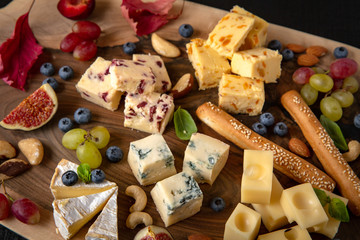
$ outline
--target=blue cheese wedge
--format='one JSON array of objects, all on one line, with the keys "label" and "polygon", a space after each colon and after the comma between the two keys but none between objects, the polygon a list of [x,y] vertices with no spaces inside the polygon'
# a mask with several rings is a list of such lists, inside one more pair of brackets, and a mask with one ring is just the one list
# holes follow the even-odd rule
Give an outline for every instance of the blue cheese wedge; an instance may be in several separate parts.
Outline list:
[{"label": "blue cheese wedge", "polygon": [[228,158],[230,146],[222,141],[200,133],[193,133],[186,149],[183,164],[183,171],[193,176],[198,183],[209,183],[211,186],[225,165]]},{"label": "blue cheese wedge", "polygon": [[202,205],[203,198],[203,194],[198,184],[192,176],[184,172],[180,172],[180,173],[165,179],[157,183],[150,193],[158,211],[166,227],[176,223],[192,216],[199,212]]},{"label": "blue cheese wedge", "polygon": [[138,181],[142,185],[149,185],[157,182],[175,174],[176,172],[174,161],[175,159],[164,138],[161,134],[154,134],[139,140],[130,143],[128,155],[128,162],[131,168],[134,175]]}]

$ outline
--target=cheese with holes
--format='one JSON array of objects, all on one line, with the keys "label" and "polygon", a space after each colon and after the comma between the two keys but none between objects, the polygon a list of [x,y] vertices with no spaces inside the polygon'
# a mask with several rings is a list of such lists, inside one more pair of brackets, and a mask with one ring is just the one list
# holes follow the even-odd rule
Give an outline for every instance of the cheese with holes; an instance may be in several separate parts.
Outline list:
[{"label": "cheese with holes", "polygon": [[257,235],[258,234],[261,222],[261,217],[259,213],[243,204],[238,203],[236,207],[226,222],[225,227],[224,236],[224,240],[254,240]]},{"label": "cheese with holes", "polygon": [[246,77],[263,80],[266,83],[276,83],[281,74],[281,67],[282,55],[276,51],[266,48],[256,48],[252,49],[236,52],[233,56],[231,63],[231,70],[232,72],[241,76]]},{"label": "cheese with holes", "polygon": [[121,59],[113,59],[110,68],[111,84],[113,88],[119,91],[130,93],[138,93],[140,94],[153,92],[155,88],[156,79],[150,67],[147,66],[143,63],[136,61]]},{"label": "cheese with holes", "polygon": [[219,107],[231,113],[238,114],[238,113],[247,114],[253,116],[261,114],[262,110],[265,100],[265,95],[264,82],[260,80],[248,78],[230,74],[223,74],[223,75],[220,81],[218,94],[220,99],[218,101]]},{"label": "cheese with holes", "polygon": [[163,133],[167,124],[171,118],[174,111],[174,101],[172,96],[166,94],[162,94],[153,92],[148,94],[128,94],[125,99],[124,118],[124,126],[149,133]]},{"label": "cheese with holes", "polygon": [[244,15],[240,15],[236,13],[228,13],[221,19],[210,33],[206,43],[208,45],[215,50],[221,55],[231,59],[234,53],[238,50],[240,46],[244,44],[246,37],[253,27],[255,21],[253,17],[249,17]]},{"label": "cheese with holes", "polygon": [[283,229],[273,232],[265,234],[259,235],[257,239],[258,240],[306,240],[310,240],[312,239],[309,233],[306,229],[302,229],[297,225],[292,227],[291,228]]},{"label": "cheese with holes", "polygon": [[219,140],[201,133],[193,133],[185,151],[184,159],[183,164],[183,171],[193,176],[198,183],[209,183],[211,186],[225,165],[228,158],[230,146],[227,144]]},{"label": "cheese with holes", "polygon": [[280,199],[283,189],[283,188],[278,180],[274,174],[273,173],[272,182],[272,187],[271,192],[270,203],[266,204],[252,204],[252,205],[255,210],[261,214],[262,221],[269,232],[278,229],[283,226],[284,226],[289,223],[288,222],[285,214],[282,208],[280,203]]},{"label": "cheese with holes", "polygon": [[192,39],[190,43],[186,44],[187,51],[188,57],[192,65],[195,70],[195,76],[198,82],[199,90],[202,90],[210,88],[217,87],[221,78],[223,73],[230,73],[231,68],[229,63],[227,59],[219,54],[214,50],[205,44],[205,40],[197,38],[196,39]]},{"label": "cheese with holes", "polygon": [[117,109],[122,95],[122,91],[117,91],[111,84],[111,79],[109,69],[112,61],[108,61],[100,57],[98,57],[85,72],[82,76],[78,83],[76,84],[76,88],[83,98],[105,108],[113,111]]},{"label": "cheese with holes", "polygon": [[250,203],[269,204],[271,196],[272,188],[273,166],[273,151],[258,150],[254,150],[244,149],[243,166],[243,172],[241,184],[241,203]]},{"label": "cheese with holes", "polygon": [[146,66],[150,67],[156,79],[154,91],[157,92],[162,93],[166,92],[171,89],[172,85],[167,70],[163,61],[161,57],[157,55],[143,54],[133,54],[133,60],[139,62],[143,63]]},{"label": "cheese with holes", "polygon": [[176,174],[176,171],[174,161],[175,159],[164,138],[161,134],[152,134],[152,135],[136,141],[130,143],[128,155],[128,162],[131,168],[134,175],[138,181],[142,185],[149,185],[155,183],[168,177]]},{"label": "cheese with holes", "polygon": [[324,223],[328,221],[328,217],[312,187],[310,183],[304,183],[284,190],[280,199],[280,203],[290,224],[294,221],[303,229],[309,228],[314,226],[320,224]]},{"label": "cheese with holes", "polygon": [[183,172],[177,174],[156,183],[155,187],[150,192],[153,200],[160,215],[166,227],[176,223],[192,216],[199,212],[202,205],[203,198],[203,194],[197,183],[193,177]]},{"label": "cheese with holes", "polygon": [[252,28],[245,39],[245,43],[240,46],[239,50],[243,50],[266,46],[265,45],[265,44],[267,36],[267,31],[269,24],[263,19],[257,16],[238,6],[234,6],[231,10],[231,12],[250,17],[254,17],[254,24]]}]

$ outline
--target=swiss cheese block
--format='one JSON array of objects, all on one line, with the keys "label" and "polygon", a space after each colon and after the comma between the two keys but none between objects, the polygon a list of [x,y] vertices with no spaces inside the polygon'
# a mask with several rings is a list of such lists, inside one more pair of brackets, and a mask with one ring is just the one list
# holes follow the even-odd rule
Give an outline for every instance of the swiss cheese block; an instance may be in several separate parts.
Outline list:
[{"label": "swiss cheese block", "polygon": [[152,135],[136,141],[130,143],[128,155],[128,162],[131,168],[134,175],[138,181],[142,185],[149,185],[168,177],[176,174],[176,171],[174,162],[174,158],[171,151],[166,143],[164,137],[160,134],[152,134]]},{"label": "swiss cheese block", "polygon": [[183,171],[193,176],[198,183],[202,183],[205,182],[212,185],[215,180],[225,165],[228,158],[230,146],[227,144],[219,140],[201,133],[193,133],[185,151],[184,159],[183,164]]},{"label": "swiss cheese block", "polygon": [[261,113],[265,100],[265,95],[264,82],[260,80],[248,78],[230,74],[223,74],[223,75],[220,81],[218,94],[219,96],[219,107],[223,109],[228,112],[236,114],[240,113],[247,114],[251,116],[259,115]]},{"label": "swiss cheese block", "polygon": [[225,227],[224,236],[224,240],[254,240],[259,231],[261,221],[261,217],[259,213],[243,204],[239,203],[238,204],[226,222]]},{"label": "swiss cheese block", "polygon": [[148,94],[128,94],[125,99],[124,118],[124,126],[138,130],[150,133],[163,133],[167,124],[171,118],[174,111],[174,104],[173,97],[169,95],[152,92]]},{"label": "swiss cheese block", "polygon": [[192,216],[199,212],[202,205],[203,198],[203,194],[197,183],[193,177],[183,172],[179,173],[156,183],[155,187],[150,192],[153,200],[160,215],[166,227]]},{"label": "swiss cheese block", "polygon": [[303,229],[309,228],[314,226],[320,224],[324,223],[328,221],[328,217],[312,187],[310,183],[304,183],[284,190],[280,199],[281,205],[288,219],[289,223],[291,223],[294,221]]},{"label": "swiss cheese block", "polygon": [[205,44],[205,40],[197,38],[196,39],[192,39],[190,43],[186,44],[187,51],[188,57],[192,65],[195,70],[195,76],[197,80],[199,86],[199,90],[202,90],[210,88],[217,87],[221,78],[223,73],[230,73],[231,68],[229,63],[227,59],[219,54],[214,50]]},{"label": "swiss cheese block", "polygon": [[100,57],[98,57],[90,66],[85,72],[82,76],[78,83],[76,84],[76,88],[83,98],[94,103],[99,105],[105,108],[113,111],[117,109],[122,95],[122,91],[117,91],[111,84],[111,79],[109,69],[112,61],[108,61]]},{"label": "swiss cheese block", "polygon": [[206,44],[215,50],[221,55],[231,59],[233,55],[245,41],[245,39],[250,31],[253,27],[255,21],[253,17],[249,17],[244,15],[240,15],[236,13],[228,13],[220,20],[211,32],[206,42]]},{"label": "swiss cheese block", "polygon": [[244,149],[243,166],[243,172],[241,184],[241,203],[251,203],[268,204],[270,203],[272,188],[273,166],[273,151],[257,150]]},{"label": "swiss cheese block", "polygon": [[296,240],[310,240],[312,239],[309,233],[306,229],[302,229],[297,225],[290,228],[284,229],[269,233],[260,235],[258,236],[257,240],[291,240],[289,239]]},{"label": "swiss cheese block", "polygon": [[281,67],[282,55],[276,51],[266,48],[256,48],[252,49],[246,50],[234,53],[231,63],[231,70],[232,72],[241,76],[246,77],[263,80],[266,83],[276,83],[281,74]]},{"label": "swiss cheese block", "polygon": [[154,91],[157,92],[162,93],[166,92],[171,89],[172,85],[167,70],[163,61],[161,57],[157,55],[145,54],[133,54],[133,60],[139,62],[140,62],[149,67],[150,67],[156,79]]}]

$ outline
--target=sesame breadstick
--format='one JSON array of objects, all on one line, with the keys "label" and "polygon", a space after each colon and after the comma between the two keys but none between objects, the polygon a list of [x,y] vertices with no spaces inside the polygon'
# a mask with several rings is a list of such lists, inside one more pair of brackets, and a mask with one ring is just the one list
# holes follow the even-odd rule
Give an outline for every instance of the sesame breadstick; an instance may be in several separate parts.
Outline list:
[{"label": "sesame breadstick", "polygon": [[353,213],[355,215],[360,215],[360,180],[343,157],[338,148],[335,146],[333,141],[330,137],[317,118],[296,90],[291,90],[282,95],[281,102],[285,108],[292,116],[302,130],[304,136],[313,149],[318,158],[325,170],[337,183],[337,185],[342,195],[349,200],[349,208]]},{"label": "sesame breadstick", "polygon": [[236,119],[210,102],[206,102],[197,108],[196,113],[200,120],[224,137],[238,146],[243,149],[266,150],[271,150],[274,155],[274,168],[276,169],[290,178],[300,183],[310,182],[314,187],[330,191],[334,190],[336,183],[328,175],[307,161],[290,152],[276,144],[254,132]]}]

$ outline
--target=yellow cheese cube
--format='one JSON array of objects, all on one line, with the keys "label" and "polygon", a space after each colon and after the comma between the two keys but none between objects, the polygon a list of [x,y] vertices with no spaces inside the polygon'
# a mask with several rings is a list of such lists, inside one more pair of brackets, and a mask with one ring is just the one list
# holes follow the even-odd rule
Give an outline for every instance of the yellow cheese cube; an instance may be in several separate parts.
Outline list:
[{"label": "yellow cheese cube", "polygon": [[202,90],[210,88],[217,87],[221,78],[223,73],[230,73],[230,65],[227,59],[219,54],[214,50],[208,46],[205,45],[205,40],[201,39],[192,39],[190,43],[186,44],[187,51],[189,60],[192,64],[195,71],[195,75],[199,86],[199,90]]},{"label": "yellow cheese cube", "polygon": [[282,55],[275,51],[270,49],[264,48],[256,48],[248,50],[236,52],[233,56],[231,64],[231,71],[234,73],[244,77],[254,78],[263,80],[267,83],[276,83],[277,78],[279,78],[281,74],[281,67]]},{"label": "yellow cheese cube", "polygon": [[309,233],[306,229],[302,229],[298,226],[297,225],[290,228],[280,230],[266,234],[259,235],[257,239],[258,240],[290,240],[288,239],[297,240],[310,240],[312,239]]},{"label": "yellow cheese cube", "polygon": [[261,113],[265,99],[264,82],[260,80],[228,74],[223,74],[222,78],[219,85],[219,107],[231,113],[235,113],[236,114],[241,113],[248,114],[251,116],[257,115]]},{"label": "yellow cheese cube", "polygon": [[252,28],[255,21],[253,17],[249,17],[244,15],[240,15],[236,13],[229,13],[223,17],[217,24],[210,34],[206,42],[206,44],[213,48],[215,50],[221,55],[231,59],[234,52],[238,51],[239,47],[245,42],[245,39]]},{"label": "yellow cheese cube", "polygon": [[253,17],[255,21],[253,27],[248,34],[243,45],[240,46],[239,50],[243,50],[255,48],[260,47],[264,47],[266,42],[268,25],[270,25],[265,20],[257,16],[238,6],[234,6],[231,11],[231,12],[236,13],[250,17]]}]

